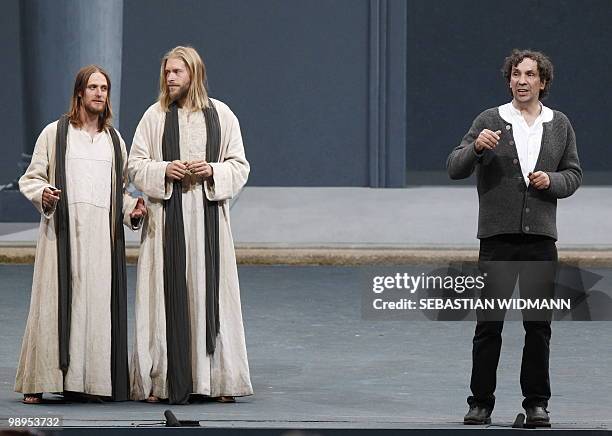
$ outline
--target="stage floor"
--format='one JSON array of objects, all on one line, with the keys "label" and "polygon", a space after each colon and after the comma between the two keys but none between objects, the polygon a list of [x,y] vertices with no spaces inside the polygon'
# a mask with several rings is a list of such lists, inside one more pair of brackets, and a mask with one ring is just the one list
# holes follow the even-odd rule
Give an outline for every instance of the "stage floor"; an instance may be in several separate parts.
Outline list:
[{"label": "stage floor", "polygon": [[[155,405],[138,402],[93,404],[59,404],[28,406],[21,403],[21,395],[13,392],[14,376],[29,303],[32,265],[0,265],[0,315],[2,334],[0,345],[0,429],[9,417],[62,415],[65,427],[86,426],[149,427],[164,424],[163,410],[171,409],[180,420],[199,420],[205,427],[226,428],[372,429],[463,429],[462,418],[467,409],[465,400],[468,392],[474,322],[396,321],[366,321],[361,316],[361,282],[359,267],[240,266],[241,294],[251,374],[255,395],[239,399],[236,404],[203,403],[184,406]],[[554,428],[612,430],[612,322],[554,322],[551,346],[551,374],[552,396],[549,407]],[[521,408],[519,373],[524,330],[520,322],[506,322],[498,376],[497,403],[493,416],[493,429],[509,426]],[[128,267],[130,303],[129,314],[132,323],[135,266]],[[612,279],[612,269],[599,269],[607,285]]]}]

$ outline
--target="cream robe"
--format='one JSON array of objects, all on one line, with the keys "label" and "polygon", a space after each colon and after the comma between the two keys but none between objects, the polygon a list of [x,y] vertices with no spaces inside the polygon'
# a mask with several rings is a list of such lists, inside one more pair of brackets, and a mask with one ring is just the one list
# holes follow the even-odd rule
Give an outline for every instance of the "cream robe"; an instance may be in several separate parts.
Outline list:
[{"label": "cream robe", "polygon": [[[70,233],[72,292],[71,332],[69,345],[70,363],[65,379],[59,368],[57,262],[57,244],[55,230],[54,210],[44,212],[42,205],[42,191],[53,184],[55,179],[55,145],[57,121],[45,127],[37,140],[30,165],[19,181],[20,189],[42,215],[40,224],[34,269],[30,308],[16,378],[15,391],[25,393],[74,391],[109,397],[112,393],[110,357],[111,351],[111,232],[109,217],[112,194],[114,198],[114,155],[111,137],[106,131],[93,137],[83,131],[69,126],[66,155],[66,178]],[[137,200],[126,194],[124,198],[124,222],[130,226],[129,212],[134,209]],[[127,176],[127,155],[124,141],[120,138],[125,174]]]},{"label": "cream robe", "polygon": [[[229,200],[240,192],[246,182],[249,172],[249,165],[245,157],[238,120],[226,104],[213,100],[219,116],[221,132],[220,149],[220,163],[211,163],[214,173],[214,184],[210,185],[190,175],[183,180],[182,204],[185,234],[187,267],[186,274],[189,301],[191,334],[193,393],[214,396],[243,396],[252,394],[241,311],[239,284],[229,214]],[[130,367],[131,397],[141,401],[151,395],[167,399],[167,354],[163,268],[164,200],[171,197],[173,186],[165,179],[165,170],[168,163],[163,161],[162,144],[165,115],[157,102],[146,111],[136,130],[129,158],[129,172],[135,186],[145,194],[148,214],[144,222],[138,267],[134,348]],[[206,355],[205,293],[205,227],[202,188],[210,201],[219,201],[219,240],[220,258],[219,313],[220,327],[214,355]],[[206,128],[202,111],[190,112],[179,108],[180,154],[182,160],[205,159]]]}]

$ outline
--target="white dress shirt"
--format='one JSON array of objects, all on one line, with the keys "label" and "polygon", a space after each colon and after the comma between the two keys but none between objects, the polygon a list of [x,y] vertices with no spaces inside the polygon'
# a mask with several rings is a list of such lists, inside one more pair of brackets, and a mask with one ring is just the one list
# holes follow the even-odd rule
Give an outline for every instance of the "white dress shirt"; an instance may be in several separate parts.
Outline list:
[{"label": "white dress shirt", "polygon": [[512,125],[512,132],[518,156],[523,177],[528,186],[529,182],[528,174],[534,171],[540,153],[543,131],[543,123],[553,120],[553,111],[540,103],[541,109],[540,113],[531,126],[529,126],[519,110],[510,102],[499,107],[499,114],[506,122]]}]

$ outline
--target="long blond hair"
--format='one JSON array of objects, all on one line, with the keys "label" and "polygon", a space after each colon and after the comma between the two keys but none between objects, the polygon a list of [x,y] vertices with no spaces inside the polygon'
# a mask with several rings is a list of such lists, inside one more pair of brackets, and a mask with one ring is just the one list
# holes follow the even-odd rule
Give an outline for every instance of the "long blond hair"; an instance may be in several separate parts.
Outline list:
[{"label": "long blond hair", "polygon": [[80,69],[76,75],[72,98],[69,110],[67,114],[71,123],[78,128],[82,127],[82,123],[80,117],[80,110],[82,106],[82,96],[84,95],[90,76],[95,73],[100,73],[105,76],[107,83],[107,96],[104,111],[98,116],[98,130],[101,131],[111,126],[112,114],[112,109],[110,97],[111,91],[111,82],[109,74],[101,67],[97,65],[89,65]]},{"label": "long blond hair", "polygon": [[173,58],[181,59],[185,64],[188,70],[190,77],[190,83],[186,98],[185,107],[194,111],[203,109],[209,107],[207,87],[206,85],[207,81],[205,65],[200,56],[195,49],[189,46],[177,46],[165,54],[161,62],[160,75],[160,88],[159,101],[163,111],[167,111],[172,101],[166,81],[166,77],[165,70],[168,59]]}]

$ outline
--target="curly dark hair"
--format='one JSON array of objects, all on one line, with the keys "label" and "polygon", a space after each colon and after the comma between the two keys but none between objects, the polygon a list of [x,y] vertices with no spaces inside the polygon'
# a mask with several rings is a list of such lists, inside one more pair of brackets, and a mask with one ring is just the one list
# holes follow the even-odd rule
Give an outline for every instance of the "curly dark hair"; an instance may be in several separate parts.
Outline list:
[{"label": "curly dark hair", "polygon": [[[541,100],[549,94],[549,90],[553,80],[553,65],[550,59],[543,53],[538,51],[514,49],[509,56],[505,58],[501,71],[507,83],[509,83],[511,78],[512,68],[515,67],[526,58],[530,58],[536,62],[538,67],[538,73],[542,81],[545,81],[544,89],[541,90],[539,96]],[[511,96],[513,91],[509,89]]]}]

